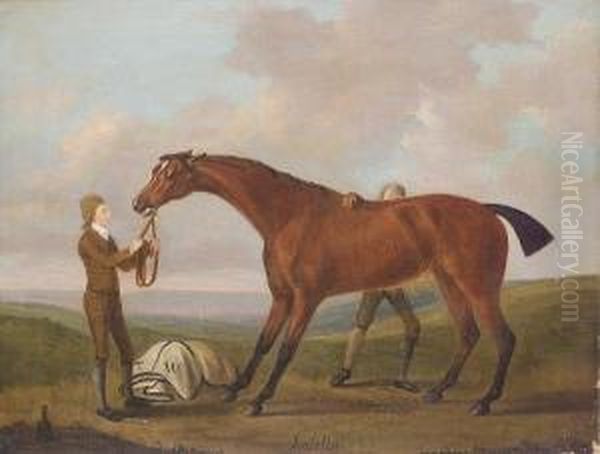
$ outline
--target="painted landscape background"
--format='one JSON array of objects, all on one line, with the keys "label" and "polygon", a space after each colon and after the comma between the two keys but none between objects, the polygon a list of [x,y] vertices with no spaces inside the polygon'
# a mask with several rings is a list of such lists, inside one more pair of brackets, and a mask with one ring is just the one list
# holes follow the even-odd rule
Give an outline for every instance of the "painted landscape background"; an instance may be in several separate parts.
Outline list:
[{"label": "painted landscape background", "polygon": [[[340,362],[355,302],[354,295],[324,304],[276,398],[268,405],[265,417],[249,418],[242,413],[272,364],[272,357],[263,365],[253,386],[234,404],[222,404],[218,389],[208,389],[192,404],[152,408],[138,418],[115,424],[97,420],[91,411],[94,401],[89,380],[90,350],[81,310],[45,304],[10,303],[4,293],[0,307],[0,422],[0,440],[37,452],[118,452],[152,452],[157,449],[241,453],[304,452],[293,447],[305,443],[305,452],[323,452],[310,444],[325,439],[337,453],[408,453],[448,449],[465,450],[510,448],[522,453],[571,451],[588,453],[595,433],[595,376],[595,342],[600,281],[597,275],[579,278],[581,294],[578,321],[569,323],[563,322],[558,280],[512,282],[503,292],[503,307],[519,341],[508,379],[506,394],[488,418],[474,418],[467,414],[468,407],[489,382],[495,359],[494,347],[485,335],[470,359],[460,382],[440,405],[425,405],[417,396],[392,388],[391,381],[397,371],[403,329],[400,321],[389,310],[383,311],[370,333],[351,383],[339,389],[329,387],[328,378]],[[226,322],[217,318],[163,316],[131,314],[132,337],[139,353],[155,341],[167,338],[201,338],[241,366],[253,347],[256,335],[255,321]],[[421,387],[431,385],[444,373],[453,351],[455,338],[444,307],[437,303],[436,293],[425,285],[410,290],[414,300],[422,303],[418,312],[424,326],[412,374]],[[39,408],[48,403],[51,421],[57,426],[58,440],[40,445],[29,428],[39,417]],[[246,294],[246,305],[262,313],[265,306]],[[216,296],[193,294],[194,305]],[[118,383],[117,365],[112,363],[112,383]],[[241,297],[229,294],[224,300],[234,304]],[[132,309],[140,310],[131,294]],[[156,294],[166,305],[167,296]]]},{"label": "painted landscape background", "polygon": [[[359,0],[36,1],[0,0],[0,452],[153,452],[180,447],[202,453],[303,453],[320,440],[332,442],[336,453],[392,453],[510,448],[515,452],[588,452],[593,435],[598,306],[600,165],[600,2],[593,0]],[[531,257],[524,257],[511,227],[503,304],[518,341],[504,397],[488,418],[471,418],[466,409],[490,381],[496,354],[485,335],[469,361],[460,383],[439,406],[425,406],[418,397],[391,388],[403,339],[402,325],[384,303],[350,386],[330,389],[327,379],[340,362],[358,295],[341,296],[321,307],[282,386],[263,417],[249,420],[242,412],[273,361],[266,362],[252,387],[235,405],[222,404],[218,390],[208,391],[190,405],[156,409],[140,418],[115,425],[96,418],[89,373],[93,358],[80,300],[86,277],[76,247],[81,230],[80,197],[91,191],[103,194],[113,212],[111,232],[123,248],[131,241],[141,222],[130,206],[160,154],[191,149],[212,154],[232,154],[258,160],[303,179],[375,200],[384,184],[395,181],[407,187],[408,196],[446,192],[486,203],[506,204],[531,214],[553,233],[556,240]],[[196,194],[160,208],[161,263],[157,283],[148,291],[138,291],[130,276],[121,278],[125,309],[137,352],[164,338],[202,338],[241,366],[252,349],[269,304],[260,236],[233,208],[213,196]],[[423,336],[412,374],[424,388],[442,378],[456,344],[445,309],[427,281],[413,284],[410,292],[423,322]],[[44,403],[61,439],[42,445],[35,441],[35,424]],[[559,278],[578,278],[578,301],[565,318]],[[112,358],[111,389],[116,388],[119,374]]]}]

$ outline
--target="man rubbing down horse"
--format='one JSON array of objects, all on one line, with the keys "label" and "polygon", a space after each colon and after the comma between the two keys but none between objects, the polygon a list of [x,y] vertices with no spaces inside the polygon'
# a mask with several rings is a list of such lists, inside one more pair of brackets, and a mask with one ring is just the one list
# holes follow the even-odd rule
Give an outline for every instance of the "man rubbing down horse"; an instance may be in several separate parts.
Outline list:
[{"label": "man rubbing down horse", "polygon": [[[363,346],[369,328],[375,320],[376,312],[383,300],[387,300],[401,318],[405,326],[405,346],[399,375],[393,382],[395,387],[417,393],[418,388],[407,379],[408,370],[420,332],[420,323],[414,312],[411,304],[401,286],[394,287],[365,291],[363,294],[353,321],[354,327],[350,334],[342,367],[332,376],[330,382],[331,386],[340,386],[350,379],[355,358]],[[396,183],[387,183],[380,192],[379,200],[387,201],[406,197],[406,190],[403,185]],[[346,207],[353,208],[363,200],[357,193],[350,193],[345,195],[342,202]]]},{"label": "man rubbing down horse", "polygon": [[97,401],[97,415],[112,421],[121,420],[121,415],[113,410],[108,404],[106,394],[106,372],[109,353],[108,336],[112,335],[120,354],[123,389],[126,408],[138,405],[129,385],[132,372],[133,351],[122,311],[119,282],[117,268],[123,271],[129,271],[135,268],[138,254],[143,243],[141,239],[134,239],[126,249],[119,249],[108,228],[111,212],[101,196],[94,194],[87,194],[80,201],[81,214],[84,222],[83,231],[78,244],[78,251],[86,270],[87,284],[83,300],[95,350],[96,363],[93,375]]}]

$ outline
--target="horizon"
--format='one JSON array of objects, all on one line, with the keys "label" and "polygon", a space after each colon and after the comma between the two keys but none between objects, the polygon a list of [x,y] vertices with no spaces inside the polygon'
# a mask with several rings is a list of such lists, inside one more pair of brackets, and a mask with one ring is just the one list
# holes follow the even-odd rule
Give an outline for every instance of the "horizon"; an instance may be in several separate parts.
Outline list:
[{"label": "horizon", "polygon": [[[123,286],[120,294],[139,294],[155,292],[176,292],[174,293],[195,292],[225,294],[243,294],[264,295],[268,296],[272,293],[267,289],[225,289],[203,288],[171,288],[157,287],[147,288],[127,287]],[[36,291],[79,292],[83,293],[86,288],[54,288],[48,287],[44,288],[40,287],[0,287],[0,298],[2,291]],[[518,282],[530,282],[561,279],[561,276],[545,276],[541,277],[504,279],[503,285]],[[600,277],[600,273],[592,273],[582,273],[576,276],[580,278]],[[398,286],[409,287],[413,286],[413,281],[406,281]],[[335,296],[342,296],[362,292],[356,291],[342,294]],[[425,284],[425,286],[436,286],[435,282],[432,280],[429,284]]]}]

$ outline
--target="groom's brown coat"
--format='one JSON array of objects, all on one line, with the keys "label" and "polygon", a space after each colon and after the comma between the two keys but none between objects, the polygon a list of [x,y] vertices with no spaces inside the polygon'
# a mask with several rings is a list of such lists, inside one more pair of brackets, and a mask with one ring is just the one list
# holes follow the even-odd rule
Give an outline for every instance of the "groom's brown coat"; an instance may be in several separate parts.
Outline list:
[{"label": "groom's brown coat", "polygon": [[109,356],[108,334],[111,333],[119,351],[123,363],[131,362],[133,358],[133,351],[122,312],[122,307],[120,297],[120,288],[117,270],[129,271],[135,267],[137,254],[130,254],[127,249],[119,250],[113,238],[106,240],[91,228],[86,228],[79,241],[78,250],[86,271],[87,279],[87,284],[84,296],[84,306],[95,347],[96,359],[105,361]]}]

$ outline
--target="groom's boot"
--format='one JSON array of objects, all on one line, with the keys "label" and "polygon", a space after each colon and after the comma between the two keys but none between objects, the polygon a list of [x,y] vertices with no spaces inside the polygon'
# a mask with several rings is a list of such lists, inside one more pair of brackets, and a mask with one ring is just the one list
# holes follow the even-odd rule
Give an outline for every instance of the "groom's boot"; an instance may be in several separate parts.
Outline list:
[{"label": "groom's boot", "polygon": [[343,367],[339,370],[331,377],[330,382],[331,386],[339,386],[343,384],[351,378],[351,372],[355,356],[362,347],[366,334],[366,330],[355,326],[349,337]]},{"label": "groom's boot", "polygon": [[106,360],[97,360],[92,376],[95,390],[97,405],[96,414],[101,417],[110,421],[116,422],[122,419],[120,415],[113,410],[107,403],[106,390],[106,372],[107,367]]},{"label": "groom's boot", "polygon": [[394,386],[397,388],[403,389],[413,393],[419,392],[419,387],[415,384],[407,379],[408,371],[414,351],[417,340],[417,338],[410,336],[406,336],[405,340],[404,351],[402,356],[402,360],[401,369],[398,377],[394,381]]}]

